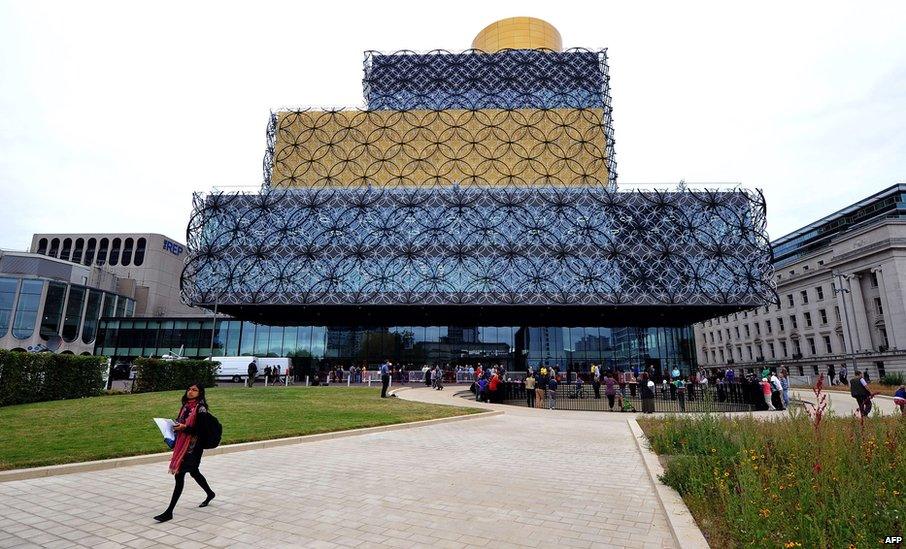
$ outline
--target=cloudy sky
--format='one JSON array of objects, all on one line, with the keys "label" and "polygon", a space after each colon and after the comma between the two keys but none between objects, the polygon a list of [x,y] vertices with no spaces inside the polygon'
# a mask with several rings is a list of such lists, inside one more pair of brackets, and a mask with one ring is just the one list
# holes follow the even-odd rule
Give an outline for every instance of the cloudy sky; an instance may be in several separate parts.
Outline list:
[{"label": "cloudy sky", "polygon": [[773,239],[906,177],[906,2],[551,2],[316,2],[203,3],[199,2],[49,2],[0,0],[0,248],[25,249],[33,232],[159,232],[183,241],[193,192],[219,187],[259,185],[269,109],[284,106],[361,106],[362,51],[466,49],[479,29],[499,18],[525,14],[546,19],[560,30],[566,47],[609,48],[619,183],[734,182],[766,191],[770,234]]}]

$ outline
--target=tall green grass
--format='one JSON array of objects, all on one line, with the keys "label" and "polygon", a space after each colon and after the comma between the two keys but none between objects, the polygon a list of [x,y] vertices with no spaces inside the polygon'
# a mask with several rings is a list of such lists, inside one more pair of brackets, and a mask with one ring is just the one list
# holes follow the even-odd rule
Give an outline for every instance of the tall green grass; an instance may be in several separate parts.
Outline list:
[{"label": "tall green grass", "polygon": [[824,416],[817,428],[809,416],[800,412],[766,422],[749,417],[705,416],[639,420],[653,448],[667,463],[662,481],[680,492],[713,547],[876,547],[886,536],[903,535],[906,524],[906,418],[877,416],[864,419]]}]

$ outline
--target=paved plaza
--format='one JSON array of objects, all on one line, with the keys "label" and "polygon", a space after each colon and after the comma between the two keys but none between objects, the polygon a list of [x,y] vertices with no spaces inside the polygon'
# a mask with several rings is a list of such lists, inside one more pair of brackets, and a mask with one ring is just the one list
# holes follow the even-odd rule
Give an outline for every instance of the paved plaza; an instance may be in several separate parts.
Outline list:
[{"label": "paved plaza", "polygon": [[[204,494],[190,478],[171,523],[157,524],[150,518],[165,509],[173,485],[163,463],[0,483],[0,547],[82,547],[101,548],[167,546],[194,548],[236,545],[330,547],[593,547],[673,547],[674,542],[623,414],[534,410],[507,407],[507,414],[452,423],[206,457],[201,467],[218,496],[207,509],[196,508]],[[451,390],[410,389],[399,393],[408,398],[454,402]]]}]

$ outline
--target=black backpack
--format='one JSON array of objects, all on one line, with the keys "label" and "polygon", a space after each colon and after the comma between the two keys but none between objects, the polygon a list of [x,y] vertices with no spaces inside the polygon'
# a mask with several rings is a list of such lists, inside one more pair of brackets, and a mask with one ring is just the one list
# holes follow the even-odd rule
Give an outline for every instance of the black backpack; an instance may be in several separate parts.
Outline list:
[{"label": "black backpack", "polygon": [[212,449],[219,446],[222,436],[222,426],[218,419],[209,413],[199,415],[203,418],[202,429],[199,430],[199,439],[203,449]]}]

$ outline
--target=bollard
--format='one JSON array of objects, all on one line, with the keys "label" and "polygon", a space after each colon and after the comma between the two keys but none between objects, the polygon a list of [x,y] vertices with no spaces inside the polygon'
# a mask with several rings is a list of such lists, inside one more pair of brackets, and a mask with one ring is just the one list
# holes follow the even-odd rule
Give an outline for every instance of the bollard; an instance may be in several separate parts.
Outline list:
[{"label": "bollard", "polygon": [[368,382],[368,386],[370,389],[371,385],[371,378],[369,375]]},{"label": "bollard", "polygon": [[350,379],[351,381],[351,376],[348,375],[347,378],[347,387],[349,387],[351,382]]},{"label": "bollard", "polygon": [[309,385],[309,377],[307,374],[305,377],[305,386],[308,387]]},{"label": "bollard", "polygon": [[285,382],[284,384],[286,388],[288,385],[289,378],[289,374],[288,371],[286,376],[285,374],[285,379],[284,377]]},{"label": "bollard", "polygon": [[267,387],[268,385],[268,380],[269,376],[264,376],[264,386]]}]

